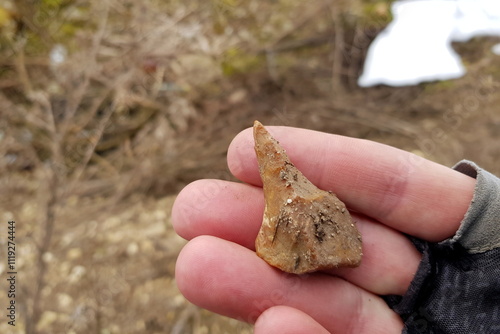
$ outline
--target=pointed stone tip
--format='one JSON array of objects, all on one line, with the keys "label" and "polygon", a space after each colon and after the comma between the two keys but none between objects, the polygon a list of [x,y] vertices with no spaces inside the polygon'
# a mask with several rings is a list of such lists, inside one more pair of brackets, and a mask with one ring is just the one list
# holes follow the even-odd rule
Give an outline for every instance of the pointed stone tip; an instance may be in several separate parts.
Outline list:
[{"label": "pointed stone tip", "polygon": [[271,142],[271,143],[275,141],[264,126],[259,121],[255,120],[254,122],[253,129],[253,133],[255,144],[256,146],[261,145],[262,145],[267,142]]},{"label": "pointed stone tip", "polygon": [[257,120],[255,120],[253,126],[253,131],[254,139],[257,139],[257,134],[260,133],[267,133],[267,131],[263,125]]}]

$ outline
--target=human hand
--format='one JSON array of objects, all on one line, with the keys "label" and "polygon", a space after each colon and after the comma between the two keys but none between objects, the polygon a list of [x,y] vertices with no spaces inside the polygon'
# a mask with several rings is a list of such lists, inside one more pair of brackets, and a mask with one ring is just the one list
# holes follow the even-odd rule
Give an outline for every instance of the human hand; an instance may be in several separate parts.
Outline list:
[{"label": "human hand", "polygon": [[264,200],[254,149],[251,129],[245,130],[234,139],[228,150],[228,164],[232,173],[246,184],[215,180],[199,180],[187,186],[179,195],[174,205],[172,216],[174,227],[178,234],[190,241],[181,252],[177,260],[176,279],[180,290],[191,302],[215,312],[255,324],[255,333],[401,333],[404,324],[379,296],[388,294],[403,295],[408,288],[420,263],[421,255],[403,233],[433,242],[451,237],[457,230],[470,203],[475,185],[475,179],[407,152],[373,142],[295,128],[268,127],[269,131],[285,148],[291,160],[303,174],[320,188],[333,191],[349,207],[363,239],[363,258],[360,267],[352,269],[342,268],[319,273],[298,276],[285,273],[270,266],[254,253],[254,241],[262,221]]}]

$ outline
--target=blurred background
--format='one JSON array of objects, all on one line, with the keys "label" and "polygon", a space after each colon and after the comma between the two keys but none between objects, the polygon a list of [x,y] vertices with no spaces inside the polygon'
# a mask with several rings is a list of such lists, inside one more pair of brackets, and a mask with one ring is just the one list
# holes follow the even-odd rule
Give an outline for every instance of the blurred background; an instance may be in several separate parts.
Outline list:
[{"label": "blurred background", "polygon": [[[0,323],[1,333],[251,333],[251,326],[201,310],[184,299],[177,290],[174,278],[175,259],[185,241],[174,234],[170,222],[171,207],[177,193],[188,183],[199,178],[233,179],[226,166],[225,154],[232,137],[258,119],[265,125],[296,126],[386,143],[448,166],[466,157],[500,175],[500,57],[491,52],[491,47],[500,42],[500,37],[477,37],[465,43],[453,43],[468,73],[459,79],[395,88],[381,85],[362,89],[357,84],[370,42],[391,22],[390,1],[210,0],[206,1],[116,0],[0,0],[0,180],[1,250],[3,259],[8,220],[16,220],[17,268],[17,327],[9,326],[4,318]],[[7,305],[7,282],[1,279],[0,305]],[[6,263],[2,260],[0,274],[6,277]]]}]

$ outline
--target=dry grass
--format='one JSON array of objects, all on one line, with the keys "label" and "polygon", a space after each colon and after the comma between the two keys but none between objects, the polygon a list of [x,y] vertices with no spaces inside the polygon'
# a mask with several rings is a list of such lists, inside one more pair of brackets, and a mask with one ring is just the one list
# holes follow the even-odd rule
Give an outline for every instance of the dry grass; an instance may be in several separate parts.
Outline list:
[{"label": "dry grass", "polygon": [[[494,40],[484,39],[472,50],[462,50],[469,61],[469,76],[456,81],[396,89],[383,87],[361,90],[354,85],[369,41],[387,20],[387,7],[381,4],[367,15],[362,2],[338,2],[335,7],[324,1],[295,2],[291,1],[169,1],[43,1],[36,5],[24,0],[10,3],[10,19],[0,23],[2,47],[0,53],[0,203],[2,223],[13,218],[17,223],[19,290],[18,326],[14,329],[1,321],[0,331],[7,333],[242,333],[252,331],[250,326],[203,311],[189,304],[177,291],[174,278],[175,259],[184,241],[175,235],[169,221],[170,209],[176,193],[187,183],[201,177],[232,179],[225,165],[225,152],[232,137],[258,117],[263,123],[305,127],[384,142],[449,165],[465,156],[500,174],[497,163],[500,157],[499,138],[500,114],[498,110],[500,73],[499,60],[485,51]],[[59,43],[67,53],[62,62],[51,61],[50,54]],[[7,303],[5,294],[0,293],[0,306]],[[5,272],[4,264],[0,264],[0,274]]]}]

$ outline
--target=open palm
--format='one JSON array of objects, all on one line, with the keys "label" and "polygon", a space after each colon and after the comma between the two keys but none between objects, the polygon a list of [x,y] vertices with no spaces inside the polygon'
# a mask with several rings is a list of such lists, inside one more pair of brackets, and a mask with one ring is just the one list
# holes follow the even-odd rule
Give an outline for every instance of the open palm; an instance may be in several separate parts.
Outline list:
[{"label": "open palm", "polygon": [[193,303],[218,313],[255,324],[255,333],[334,333],[351,334],[401,333],[403,323],[399,316],[391,310],[379,295],[403,295],[407,290],[417,270],[421,256],[404,234],[412,235],[433,242],[448,238],[456,232],[471,200],[475,184],[474,179],[448,168],[403,151],[378,143],[301,129],[282,127],[268,127],[269,131],[283,146],[298,169],[320,188],[333,191],[350,209],[363,238],[363,259],[360,267],[353,269],[340,269],[300,276],[284,273],[270,266],[254,253],[254,241],[262,221],[264,200],[250,129],[245,130],[234,139],[228,150],[228,164],[232,173],[245,184],[218,180],[200,180],[188,185],[179,195],[174,205],[172,216],[177,233],[190,241],[181,252],[177,261],[176,278],[180,290]]}]

